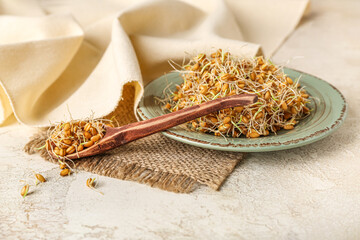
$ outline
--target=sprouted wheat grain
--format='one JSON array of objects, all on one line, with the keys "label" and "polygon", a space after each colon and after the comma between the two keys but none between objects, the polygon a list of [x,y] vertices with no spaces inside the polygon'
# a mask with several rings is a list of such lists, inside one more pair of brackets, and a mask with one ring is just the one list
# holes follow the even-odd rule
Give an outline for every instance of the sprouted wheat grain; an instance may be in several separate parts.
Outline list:
[{"label": "sprouted wheat grain", "polygon": [[90,189],[98,192],[103,195],[104,194],[100,191],[96,189],[97,183],[97,182],[96,178],[88,178],[86,181],[86,186],[90,188]]},{"label": "sprouted wheat grain", "polygon": [[29,184],[26,184],[26,186],[25,184],[21,190],[21,193],[20,193],[23,198],[25,198],[29,191]]},{"label": "sprouted wheat grain", "polygon": [[39,174],[35,174],[36,179],[41,182],[44,183],[42,182],[46,182],[46,179],[42,176],[44,175]]},{"label": "sprouted wheat grain", "polygon": [[172,112],[198,104],[219,98],[233,95],[246,93],[258,95],[258,102],[244,107],[237,107],[225,109],[191,121],[189,125],[192,129],[203,132],[211,133],[228,137],[238,137],[242,135],[251,138],[256,138],[262,136],[267,136],[271,132],[275,133],[281,129],[292,130],[299,120],[310,114],[310,109],[306,106],[309,101],[309,97],[304,88],[300,88],[299,78],[294,80],[284,74],[282,67],[276,66],[269,60],[265,61],[263,57],[247,58],[241,58],[232,55],[220,49],[208,56],[202,53],[195,56],[185,65],[178,65],[172,61],[168,62],[174,67],[175,71],[179,72],[184,81],[175,92],[167,92],[165,99],[160,100],[166,109]]},{"label": "sprouted wheat grain", "polygon": [[67,168],[66,168],[61,171],[60,172],[60,176],[65,177],[65,176],[69,176],[71,174],[71,170]]}]

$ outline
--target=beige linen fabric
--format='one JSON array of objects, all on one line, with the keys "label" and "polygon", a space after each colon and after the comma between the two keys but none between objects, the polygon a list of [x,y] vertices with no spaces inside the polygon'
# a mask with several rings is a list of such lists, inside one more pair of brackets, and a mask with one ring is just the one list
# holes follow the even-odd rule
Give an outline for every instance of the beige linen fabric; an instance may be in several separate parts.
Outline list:
[{"label": "beige linen fabric", "polygon": [[274,1],[258,0],[254,1],[244,0],[175,1],[171,0],[143,1],[109,0],[48,0],[44,1],[26,0],[2,0],[0,7],[0,124],[13,113],[18,121],[28,125],[43,126],[55,121],[66,120],[71,112],[73,118],[87,117],[93,112],[97,118],[113,112],[121,98],[127,98],[121,93],[125,84],[131,82],[135,88],[135,108],[143,92],[143,86],[155,78],[170,70],[167,60],[181,61],[185,51],[191,53],[217,48],[226,49],[237,55],[254,56],[263,52],[269,57],[297,24],[308,4],[308,0],[278,0]]}]

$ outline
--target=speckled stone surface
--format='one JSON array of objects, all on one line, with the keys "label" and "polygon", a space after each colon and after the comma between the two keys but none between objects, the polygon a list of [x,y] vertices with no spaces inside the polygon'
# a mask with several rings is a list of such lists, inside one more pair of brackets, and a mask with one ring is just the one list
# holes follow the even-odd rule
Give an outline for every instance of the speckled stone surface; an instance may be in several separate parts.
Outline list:
[{"label": "speckled stone surface", "polygon": [[[85,185],[86,178],[94,175],[84,172],[65,178],[59,178],[58,168],[35,155],[31,156],[25,154],[22,149],[28,138],[36,130],[15,124],[0,128],[0,239],[360,239],[360,133],[358,129],[360,114],[356,109],[360,104],[360,44],[359,17],[360,1],[337,1],[317,0],[312,2],[312,11],[274,56],[275,63],[285,63],[289,60],[286,66],[315,75],[326,80],[338,88],[345,96],[349,104],[349,111],[347,119],[341,128],[331,136],[314,144],[296,149],[269,153],[257,153],[249,154],[233,173],[219,192],[202,187],[190,194],[177,194],[154,189],[144,185],[104,177],[100,177],[99,188],[105,195],[89,190]],[[22,184],[19,180],[32,178],[32,170],[42,173],[49,181],[38,187],[32,187],[32,191],[24,201],[19,194]]]}]

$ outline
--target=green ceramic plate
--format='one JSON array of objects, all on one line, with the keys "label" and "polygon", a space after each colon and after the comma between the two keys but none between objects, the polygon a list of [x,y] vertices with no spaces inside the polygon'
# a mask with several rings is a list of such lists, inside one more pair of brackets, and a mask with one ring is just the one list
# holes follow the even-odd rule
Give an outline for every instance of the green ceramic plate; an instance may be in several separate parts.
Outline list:
[{"label": "green ceramic plate", "polygon": [[[290,69],[284,69],[285,73],[289,75],[293,79],[302,75],[300,82],[302,86],[305,86],[307,91],[312,98],[310,106],[313,110],[310,116],[300,121],[293,130],[282,130],[275,134],[264,137],[249,139],[244,137],[236,138],[226,138],[209,134],[192,131],[183,126],[178,126],[164,131],[163,134],[168,137],[181,142],[204,148],[227,151],[252,152],[274,151],[293,148],[305,145],[319,140],[327,136],[336,130],[341,125],[345,118],[347,110],[347,105],[343,96],[337,89],[325,81],[313,76]],[[153,81],[145,87],[145,93],[139,105],[138,112],[139,116],[143,119],[153,118],[167,113],[156,102],[154,97],[163,98],[163,89],[171,82],[174,89],[177,84],[183,83],[178,73],[170,73]]]}]

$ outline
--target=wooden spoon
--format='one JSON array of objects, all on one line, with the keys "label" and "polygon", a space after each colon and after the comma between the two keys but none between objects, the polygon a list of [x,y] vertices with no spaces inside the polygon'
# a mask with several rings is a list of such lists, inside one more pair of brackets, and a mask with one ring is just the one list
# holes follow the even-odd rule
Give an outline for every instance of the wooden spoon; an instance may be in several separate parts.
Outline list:
[{"label": "wooden spoon", "polygon": [[[106,126],[106,132],[103,138],[96,144],[77,153],[66,155],[66,158],[75,159],[96,155],[130,142],[147,136],[187,122],[202,116],[224,109],[232,107],[249,105],[255,103],[258,99],[256,95],[252,94],[244,94],[240,95],[235,95],[214,100],[190,107],[174,112],[157,117],[115,128],[109,127]],[[51,152],[53,157],[57,159],[57,156]]]}]

